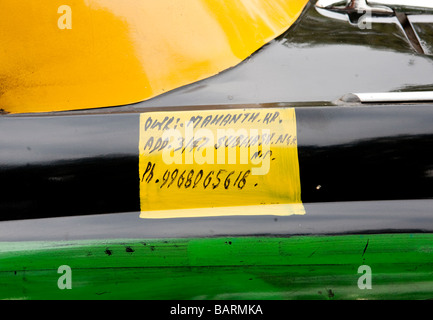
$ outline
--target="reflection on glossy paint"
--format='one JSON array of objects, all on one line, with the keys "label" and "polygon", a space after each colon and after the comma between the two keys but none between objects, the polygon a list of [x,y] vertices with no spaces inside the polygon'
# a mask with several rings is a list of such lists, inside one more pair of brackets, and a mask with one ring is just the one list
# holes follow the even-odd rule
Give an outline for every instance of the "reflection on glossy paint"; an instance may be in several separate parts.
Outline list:
[{"label": "reflection on glossy paint", "polygon": [[[13,113],[68,110],[120,105],[142,101],[177,87],[209,77],[240,62],[262,46],[286,30],[297,18],[308,0],[273,1],[255,0],[229,1],[201,0],[176,1],[170,0],[130,0],[127,5],[121,0],[72,0],[64,1],[52,0],[40,2],[29,0],[19,1],[8,0],[0,2],[0,62],[0,108]],[[58,21],[62,14],[57,11],[64,4],[71,8],[71,28],[58,28]]]},{"label": "reflection on glossy paint", "polygon": [[[335,101],[350,92],[381,92],[426,90],[432,92],[433,56],[415,54],[401,29],[395,23],[383,24],[373,24],[373,29],[361,29],[346,22],[332,19],[323,16],[311,5],[296,23],[283,35],[237,66],[218,75],[189,85],[134,105],[136,109],[154,107],[160,108],[180,106],[252,104],[278,102],[295,103],[311,102],[316,105]],[[433,42],[433,31],[430,37],[427,27],[422,35],[423,40]]]}]

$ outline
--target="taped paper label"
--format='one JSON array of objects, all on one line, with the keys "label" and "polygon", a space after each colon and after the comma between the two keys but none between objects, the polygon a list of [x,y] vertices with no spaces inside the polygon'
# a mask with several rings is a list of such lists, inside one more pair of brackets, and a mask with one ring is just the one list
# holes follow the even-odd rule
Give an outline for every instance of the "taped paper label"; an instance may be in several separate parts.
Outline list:
[{"label": "taped paper label", "polygon": [[141,218],[166,218],[235,215],[288,215],[305,213],[301,200],[301,194],[297,142],[296,117],[294,108],[243,109],[141,113],[140,118],[139,165]]}]

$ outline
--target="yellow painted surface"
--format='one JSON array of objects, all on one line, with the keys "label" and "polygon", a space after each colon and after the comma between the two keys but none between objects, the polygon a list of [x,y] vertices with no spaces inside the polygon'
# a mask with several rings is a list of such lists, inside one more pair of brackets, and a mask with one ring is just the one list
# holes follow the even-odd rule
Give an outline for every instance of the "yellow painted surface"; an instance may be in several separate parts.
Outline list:
[{"label": "yellow painted surface", "polygon": [[252,108],[248,109],[212,110],[142,113],[140,119],[139,158],[141,218],[166,218],[235,215],[281,215],[304,214],[305,210],[302,204],[297,144],[296,114],[294,108]]},{"label": "yellow painted surface", "polygon": [[130,0],[19,0],[1,0],[0,5],[0,109],[13,113],[42,112],[92,108],[121,105],[142,101],[178,87],[209,77],[237,64],[268,42],[288,29],[298,17],[308,0]]}]

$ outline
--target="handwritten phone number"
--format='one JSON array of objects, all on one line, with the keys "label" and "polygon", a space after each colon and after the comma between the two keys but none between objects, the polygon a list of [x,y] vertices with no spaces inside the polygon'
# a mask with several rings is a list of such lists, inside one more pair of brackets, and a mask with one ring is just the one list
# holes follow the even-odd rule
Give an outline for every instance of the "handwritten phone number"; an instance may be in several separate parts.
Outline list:
[{"label": "handwritten phone number", "polygon": [[182,171],[177,168],[173,170],[166,170],[161,179],[154,179],[155,164],[150,162],[149,162],[143,175],[141,181],[148,183],[155,181],[155,183],[160,183],[160,189],[165,188],[176,187],[180,189],[182,187],[186,189],[191,188],[203,187],[205,189],[212,189],[221,188],[228,189],[231,187],[236,187],[239,189],[243,189],[247,183],[247,179],[251,172],[251,170],[242,171],[238,172],[225,170],[226,169],[213,170],[206,172],[203,170],[184,170]]}]

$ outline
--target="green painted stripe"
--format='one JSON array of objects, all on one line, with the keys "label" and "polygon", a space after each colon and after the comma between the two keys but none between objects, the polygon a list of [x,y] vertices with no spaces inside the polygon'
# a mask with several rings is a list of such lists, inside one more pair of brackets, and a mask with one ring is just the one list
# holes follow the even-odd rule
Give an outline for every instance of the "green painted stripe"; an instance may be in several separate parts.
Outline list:
[{"label": "green painted stripe", "polygon": [[[375,235],[317,236],[300,236],[284,238],[256,237],[171,239],[92,240],[48,242],[0,242],[0,298],[5,299],[424,299],[433,298],[433,234],[380,234]],[[72,270],[72,289],[60,290],[56,284],[61,275],[57,271],[60,265],[69,265]],[[359,289],[357,284],[360,276],[357,271],[360,265],[368,265],[372,270],[372,289]]]}]

